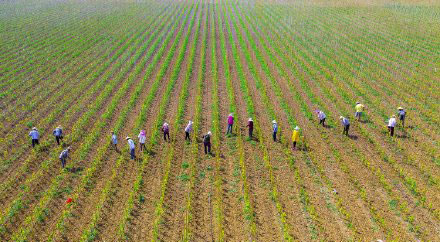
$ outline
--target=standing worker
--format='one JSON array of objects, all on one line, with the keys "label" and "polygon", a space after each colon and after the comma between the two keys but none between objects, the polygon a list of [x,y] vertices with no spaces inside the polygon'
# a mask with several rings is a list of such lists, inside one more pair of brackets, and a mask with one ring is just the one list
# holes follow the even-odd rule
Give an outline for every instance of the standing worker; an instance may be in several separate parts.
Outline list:
[{"label": "standing worker", "polygon": [[113,130],[111,133],[112,134],[111,139],[111,143],[114,147],[116,151],[118,151],[117,147],[117,143],[118,143],[116,134],[115,134]]},{"label": "standing worker", "polygon": [[63,127],[59,126],[53,131],[53,134],[55,137],[57,144],[60,145],[60,140],[64,139],[63,138],[62,132],[62,128]]},{"label": "standing worker", "polygon": [[389,119],[388,124],[388,129],[390,133],[390,136],[393,137],[394,135],[394,130],[396,123],[396,117],[395,115],[391,115],[393,116]]},{"label": "standing worker", "polygon": [[32,142],[32,146],[34,149],[35,145],[39,145],[39,133],[36,127],[33,127],[29,134],[30,138],[31,136]]},{"label": "standing worker", "polygon": [[67,149],[63,150],[60,154],[59,158],[61,162],[62,166],[63,169],[65,167],[67,158],[69,158],[69,152],[71,148],[69,146]]},{"label": "standing worker", "polygon": [[276,141],[276,137],[278,129],[278,126],[276,120],[274,120],[272,121],[273,127],[273,139],[275,143]]},{"label": "standing worker", "polygon": [[322,124],[323,127],[325,127],[325,122],[326,116],[324,112],[320,110],[318,110],[317,113],[319,121],[319,124]]},{"label": "standing worker", "polygon": [[398,116],[403,128],[406,126],[404,124],[406,113],[402,107],[399,107],[398,110]]},{"label": "standing worker", "polygon": [[167,136],[168,138],[168,142],[170,142],[169,128],[169,124],[165,122],[162,127],[161,129],[163,133],[164,140],[167,141]]},{"label": "standing worker", "polygon": [[146,141],[146,134],[145,130],[141,130],[138,136],[140,145],[140,151],[143,151],[143,149],[146,149],[145,143]]},{"label": "standing worker", "polygon": [[254,124],[252,118],[249,118],[248,122],[247,127],[249,127],[249,139],[252,139],[253,135],[253,128]]},{"label": "standing worker", "polygon": [[299,142],[299,128],[300,127],[296,126],[292,134],[293,150],[297,149],[296,148],[297,142]]},{"label": "standing worker", "polygon": [[126,139],[128,143],[130,151],[131,158],[132,160],[135,159],[135,144],[133,140],[129,137],[126,137]]},{"label": "standing worker", "polygon": [[190,120],[185,128],[185,140],[189,140],[187,141],[191,142],[190,135],[191,131],[192,133],[192,128],[193,122]]},{"label": "standing worker", "polygon": [[340,116],[340,121],[341,119],[342,124],[344,127],[343,134],[347,135],[348,137],[348,133],[350,126],[350,124],[348,119],[342,116]]},{"label": "standing worker", "polygon": [[358,120],[359,121],[361,120],[361,116],[364,110],[365,106],[359,102],[356,102],[355,110],[356,110],[355,116]]},{"label": "standing worker", "polygon": [[232,113],[230,113],[228,117],[228,119],[227,134],[230,134],[228,133],[232,134],[232,129],[234,121],[234,118]]},{"label": "standing worker", "polygon": [[205,135],[203,137],[204,148],[205,154],[211,154],[211,144],[210,140],[212,133],[211,135],[211,131],[210,131]]}]

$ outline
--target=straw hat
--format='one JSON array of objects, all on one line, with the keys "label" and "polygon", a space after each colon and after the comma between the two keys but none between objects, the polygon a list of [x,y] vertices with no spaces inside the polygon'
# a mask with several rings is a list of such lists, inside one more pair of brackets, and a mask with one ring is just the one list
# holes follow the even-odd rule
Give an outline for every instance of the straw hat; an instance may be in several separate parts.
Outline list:
[{"label": "straw hat", "polygon": [[398,110],[403,110],[403,108],[402,107],[398,107]]},{"label": "straw hat", "polygon": [[230,113],[229,116],[233,116],[233,113]]},{"label": "straw hat", "polygon": [[345,117],[341,116],[340,115],[339,119],[343,119]]},{"label": "straw hat", "polygon": [[298,131],[300,129],[297,125],[294,129]]},{"label": "straw hat", "polygon": [[60,125],[56,128],[62,129],[62,126]]},{"label": "straw hat", "polygon": [[277,123],[276,120],[273,120],[272,122],[273,124]]},{"label": "straw hat", "polygon": [[126,138],[126,140],[131,139],[128,135]]},{"label": "straw hat", "polygon": [[248,122],[249,121],[253,121],[252,118],[249,118]]},{"label": "straw hat", "polygon": [[169,124],[165,122],[164,125],[166,126],[170,125]]},{"label": "straw hat", "polygon": [[393,118],[397,117],[395,116],[397,115],[392,115]]},{"label": "straw hat", "polygon": [[70,145],[68,148],[67,146],[67,150],[71,150],[71,149]]},{"label": "straw hat", "polygon": [[37,130],[37,128],[35,127],[33,127],[32,130]]},{"label": "straw hat", "polygon": [[207,135],[211,136],[212,135],[211,131],[208,131]]},{"label": "straw hat", "polygon": [[190,119],[189,122],[189,124],[192,124],[193,123]]}]

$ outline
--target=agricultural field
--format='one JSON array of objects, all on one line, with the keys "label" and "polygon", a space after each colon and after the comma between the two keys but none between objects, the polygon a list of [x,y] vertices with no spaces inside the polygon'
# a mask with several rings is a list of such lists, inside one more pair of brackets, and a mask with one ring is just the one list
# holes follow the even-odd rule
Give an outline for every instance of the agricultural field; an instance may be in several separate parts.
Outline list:
[{"label": "agricultural field", "polygon": [[[440,2],[427,0],[285,0],[263,1],[196,0],[164,1],[142,0],[4,0],[0,5],[0,241],[378,241],[440,241]],[[405,127],[398,123],[394,137],[389,137],[386,124],[400,105],[408,112]],[[212,131],[212,155],[205,155],[201,137]],[[136,159],[131,160],[125,136],[132,136],[136,144]],[[362,121],[354,121],[355,105],[358,101],[366,106]],[[32,148],[29,133],[36,126],[40,133],[40,145]],[[51,132],[59,125],[63,126],[64,140],[58,146]],[[165,121],[170,124],[171,142],[164,142],[160,128]],[[349,137],[342,134],[341,115],[349,118],[351,124]],[[66,168],[62,169],[59,155],[67,146],[71,147]],[[146,132],[146,151],[140,151],[137,136],[143,128]],[[189,120],[193,121],[192,142],[186,142],[184,129]],[[300,126],[298,149],[292,150],[292,130]],[[228,113],[234,113],[233,134],[226,136]],[[317,108],[327,113],[326,128],[318,124]],[[277,120],[279,127],[277,143],[272,140],[272,120]],[[254,119],[254,139],[248,139],[247,120]],[[115,150],[110,142],[112,130],[118,135],[119,150]]]}]

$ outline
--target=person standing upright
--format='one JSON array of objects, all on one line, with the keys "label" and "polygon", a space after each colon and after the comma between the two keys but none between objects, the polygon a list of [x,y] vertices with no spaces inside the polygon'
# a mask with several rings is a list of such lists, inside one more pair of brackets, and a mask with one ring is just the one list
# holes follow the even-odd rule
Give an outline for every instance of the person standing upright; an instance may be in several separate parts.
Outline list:
[{"label": "person standing upright", "polygon": [[146,134],[145,130],[141,130],[138,136],[140,145],[140,151],[143,151],[143,149],[146,149],[145,143],[146,141]]},{"label": "person standing upright", "polygon": [[128,142],[130,153],[131,158],[133,161],[136,157],[135,156],[135,144],[133,140],[129,137],[126,137],[127,142]]},{"label": "person standing upright", "polygon": [[249,118],[247,126],[249,129],[249,139],[252,139],[253,135],[254,122],[253,122],[252,118]]},{"label": "person standing upright", "polygon": [[350,126],[350,124],[348,119],[342,116],[340,116],[340,119],[344,128],[343,130],[343,134],[347,135],[348,137],[348,133]]},{"label": "person standing upright", "polygon": [[189,142],[191,141],[190,134],[192,131],[193,122],[190,120],[185,128],[185,140],[188,140]]},{"label": "person standing upright", "polygon": [[388,124],[388,129],[391,137],[395,136],[394,135],[394,132],[395,126],[397,122],[396,121],[396,117],[395,115],[391,115],[393,116],[389,119]]},{"label": "person standing upright", "polygon": [[228,117],[228,119],[227,134],[232,134],[232,129],[234,122],[234,118],[232,113],[230,113]]},{"label": "person standing upright", "polygon": [[277,138],[278,126],[276,120],[274,120],[272,121],[273,135],[273,141],[276,142]]},{"label": "person standing upright", "polygon": [[398,116],[403,128],[405,127],[405,122],[406,114],[405,110],[401,107],[399,107],[398,110]]},{"label": "person standing upright", "polygon": [[359,122],[361,119],[361,117],[364,111],[365,106],[359,102],[356,102],[355,110],[356,110],[355,116]]},{"label": "person standing upright", "polygon": [[169,124],[165,122],[162,127],[161,129],[163,133],[163,137],[166,142],[168,137],[168,142],[170,142],[169,128]]},{"label": "person standing upright", "polygon": [[60,140],[64,139],[63,138],[63,133],[62,128],[63,127],[59,126],[53,131],[53,134],[55,137],[57,144],[60,145]]},{"label": "person standing upright", "polygon": [[38,131],[36,127],[33,127],[29,134],[29,135],[31,138],[31,143],[33,148],[36,146],[34,145],[39,145],[39,136],[40,136]]}]

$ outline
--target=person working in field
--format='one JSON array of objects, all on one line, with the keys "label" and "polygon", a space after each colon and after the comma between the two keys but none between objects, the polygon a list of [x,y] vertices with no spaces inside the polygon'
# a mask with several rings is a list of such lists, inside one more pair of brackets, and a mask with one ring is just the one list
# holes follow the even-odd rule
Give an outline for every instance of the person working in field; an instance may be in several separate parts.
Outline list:
[{"label": "person working in field", "polygon": [[62,166],[62,168],[65,168],[66,162],[66,161],[69,157],[69,152],[71,148],[69,146],[67,149],[63,150],[60,154],[59,158],[61,162]]},{"label": "person working in field", "polygon": [[348,132],[350,127],[350,124],[348,119],[342,116],[340,116],[340,119],[342,124],[344,128],[343,131],[343,135],[344,133],[347,137],[348,136]]},{"label": "person working in field", "polygon": [[191,142],[190,135],[191,131],[192,133],[193,122],[190,120],[185,128],[185,140],[189,141],[190,142]]},{"label": "person working in field", "polygon": [[359,102],[356,102],[355,110],[356,110],[355,116],[359,122],[361,119],[361,117],[364,111],[365,107],[364,105]]},{"label": "person working in field", "polygon": [[396,117],[395,115],[391,115],[393,116],[389,119],[388,124],[388,129],[391,137],[394,136],[394,132],[395,126],[397,122],[396,121]]},{"label": "person working in field", "polygon": [[210,130],[206,135],[203,136],[203,141],[205,154],[211,154],[211,141],[210,143],[211,136],[212,134]]},{"label": "person working in field", "polygon": [[146,141],[146,134],[145,130],[141,130],[138,136],[139,141],[140,145],[140,151],[143,151],[143,149],[146,149],[145,143]]},{"label": "person working in field", "polygon": [[168,137],[168,142],[170,142],[169,128],[169,124],[165,122],[162,127],[161,129],[163,133],[164,142],[165,140],[166,142]]},{"label": "person working in field", "polygon": [[274,120],[272,121],[273,135],[273,141],[276,142],[276,138],[278,130],[278,126],[276,120]]},{"label": "person working in field", "polygon": [[399,107],[398,110],[398,116],[403,128],[405,127],[405,121],[406,113],[402,107]]},{"label": "person working in field", "polygon": [[111,137],[111,143],[116,151],[118,151],[117,147],[118,141],[117,142],[117,137],[114,131],[112,131],[111,134],[112,134]]},{"label": "person working in field", "polygon": [[63,138],[63,134],[61,125],[60,127],[59,125],[53,132],[53,134],[55,137],[57,144],[60,145],[60,140],[64,139]]},{"label": "person working in field", "polygon": [[33,148],[36,146],[34,145],[39,145],[39,136],[40,136],[38,131],[36,127],[33,127],[29,134],[29,135],[31,138],[31,143]]},{"label": "person working in field", "polygon": [[230,113],[227,120],[228,124],[227,129],[227,135],[230,134],[232,134],[232,129],[234,121],[234,118],[232,113]]},{"label": "person working in field", "polygon": [[324,112],[320,110],[317,110],[318,120],[319,118],[319,124],[322,124],[323,127],[325,127],[325,124],[326,116]]},{"label": "person working in field", "polygon": [[135,144],[133,140],[129,137],[127,135],[126,139],[128,143],[130,152],[131,159],[134,160],[136,158],[135,155]]},{"label": "person working in field", "polygon": [[300,134],[299,131],[300,130],[298,126],[296,126],[292,133],[293,151],[294,150],[296,149],[296,146],[299,141]]},{"label": "person working in field", "polygon": [[252,119],[253,118],[249,118],[247,126],[249,129],[249,139],[252,139],[253,133],[254,123]]}]

